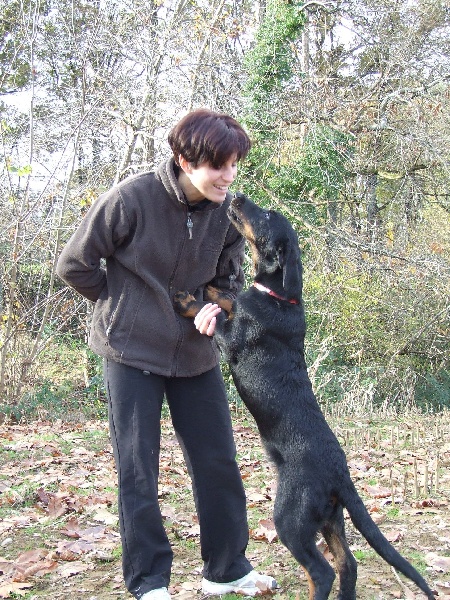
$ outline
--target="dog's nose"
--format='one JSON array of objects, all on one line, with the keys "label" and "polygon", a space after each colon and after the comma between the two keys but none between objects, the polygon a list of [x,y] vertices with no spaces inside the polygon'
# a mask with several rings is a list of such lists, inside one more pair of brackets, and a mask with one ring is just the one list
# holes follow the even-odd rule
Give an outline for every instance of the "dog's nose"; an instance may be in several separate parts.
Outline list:
[{"label": "dog's nose", "polygon": [[240,192],[236,192],[233,199],[233,203],[235,207],[240,208],[244,203],[246,199],[246,196]]}]

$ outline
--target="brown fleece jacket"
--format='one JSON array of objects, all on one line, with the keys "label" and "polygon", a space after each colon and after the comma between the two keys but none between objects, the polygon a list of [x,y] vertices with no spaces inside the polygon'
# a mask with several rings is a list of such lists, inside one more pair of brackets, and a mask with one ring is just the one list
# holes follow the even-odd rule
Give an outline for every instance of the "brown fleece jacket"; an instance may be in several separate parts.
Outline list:
[{"label": "brown fleece jacket", "polygon": [[95,353],[121,363],[164,376],[195,376],[218,365],[219,353],[214,338],[198,333],[192,320],[179,316],[173,309],[172,301],[175,291],[186,290],[201,298],[206,284],[211,283],[234,297],[242,287],[244,279],[242,268],[244,241],[227,217],[231,194],[221,206],[205,200],[194,208],[188,205],[176,177],[173,158],[160,165],[155,173],[145,173],[130,177],[97,199],[61,253],[56,272],[65,282],[95,304],[89,343]]}]

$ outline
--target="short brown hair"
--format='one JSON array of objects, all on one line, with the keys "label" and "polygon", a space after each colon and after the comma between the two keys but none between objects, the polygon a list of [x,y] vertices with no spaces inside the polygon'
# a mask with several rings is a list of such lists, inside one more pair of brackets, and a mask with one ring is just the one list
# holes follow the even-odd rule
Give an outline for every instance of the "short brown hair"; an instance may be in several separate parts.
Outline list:
[{"label": "short brown hair", "polygon": [[229,115],[205,109],[198,109],[184,116],[173,128],[168,135],[168,141],[173,153],[175,161],[178,165],[179,154],[196,168],[203,163],[208,163],[214,168],[220,168],[231,156],[236,155],[238,161],[246,157],[251,147],[251,142],[247,134],[239,123]]}]

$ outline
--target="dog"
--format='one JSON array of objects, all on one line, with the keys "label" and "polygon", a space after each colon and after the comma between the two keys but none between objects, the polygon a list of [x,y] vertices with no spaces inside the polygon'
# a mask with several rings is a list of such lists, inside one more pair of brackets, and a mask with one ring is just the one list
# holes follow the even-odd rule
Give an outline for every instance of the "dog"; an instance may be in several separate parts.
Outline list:
[{"label": "dog", "polygon": [[339,578],[338,600],[354,600],[356,596],[357,564],[346,541],[343,508],[347,510],[352,522],[374,550],[387,562],[416,584],[430,600],[436,597],[425,580],[394,548],[383,535],[370,516],[351,479],[344,452],[326,421],[313,392],[304,356],[305,316],[302,301],[302,272],[301,255],[296,233],[287,219],[279,212],[260,208],[243,194],[235,194],[228,211],[228,217],[250,245],[254,272],[254,283],[248,290],[241,292],[233,303],[222,297],[217,289],[208,286],[205,295],[206,301],[199,301],[187,291],[178,292],[174,298],[175,309],[183,316],[193,318],[208,301],[216,302],[223,309],[217,317],[215,337],[228,364],[237,390],[256,422],[264,447],[276,468],[278,483],[274,509],[274,523],[279,538],[305,570],[309,584],[310,600],[325,600],[329,596],[335,577],[335,571],[316,546],[316,535],[321,532],[334,558]]}]

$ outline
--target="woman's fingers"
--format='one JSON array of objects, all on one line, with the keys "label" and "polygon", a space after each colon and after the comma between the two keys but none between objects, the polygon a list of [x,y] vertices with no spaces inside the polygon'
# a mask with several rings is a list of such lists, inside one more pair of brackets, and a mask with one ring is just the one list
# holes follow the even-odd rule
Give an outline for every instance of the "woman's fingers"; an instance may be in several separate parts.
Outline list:
[{"label": "woman's fingers", "polygon": [[194,323],[198,331],[203,334],[210,336],[214,334],[216,323],[216,316],[221,312],[221,308],[216,304],[208,303],[202,308],[194,319]]}]

